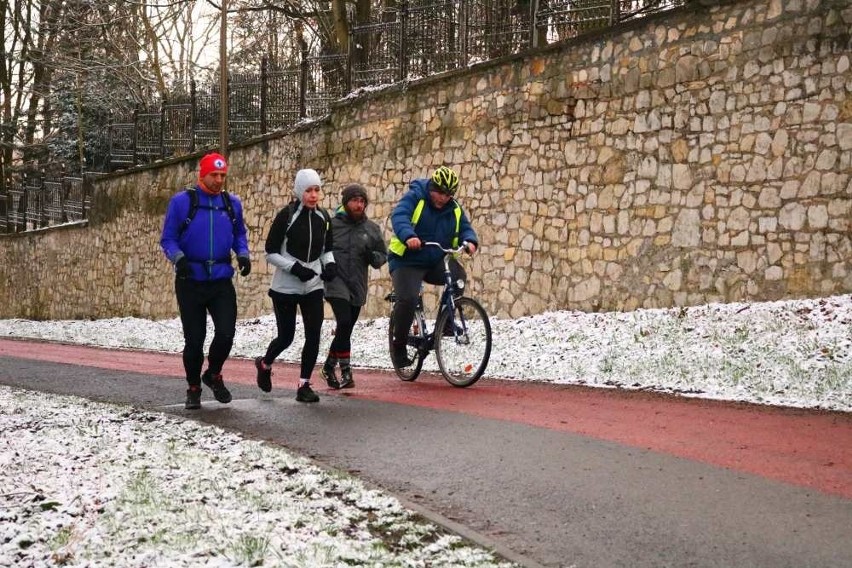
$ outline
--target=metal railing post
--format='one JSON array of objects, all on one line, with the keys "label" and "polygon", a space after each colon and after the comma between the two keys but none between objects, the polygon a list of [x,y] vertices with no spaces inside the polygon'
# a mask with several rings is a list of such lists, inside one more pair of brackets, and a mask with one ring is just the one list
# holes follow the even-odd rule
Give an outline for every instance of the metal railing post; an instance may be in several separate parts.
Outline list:
[{"label": "metal railing post", "polygon": [[108,156],[106,166],[108,171],[112,171],[113,161],[113,153],[114,144],[113,131],[114,131],[113,124],[114,113],[111,113],[110,118],[110,122],[106,128],[106,134],[108,146],[107,155]]},{"label": "metal railing post", "polygon": [[9,208],[9,201],[10,193],[9,189],[11,185],[10,180],[7,183],[7,180],[4,162],[0,162],[0,220],[3,224],[4,232],[9,232],[9,218],[8,214]]},{"label": "metal railing post", "polygon": [[268,129],[267,109],[268,99],[268,58],[264,56],[261,62],[260,91],[260,133],[265,134]]},{"label": "metal railing post", "polygon": [[306,45],[303,45],[301,51],[300,76],[299,99],[299,115],[300,119],[304,119],[307,115],[306,108],[307,87],[308,81],[308,49]]},{"label": "metal railing post", "polygon": [[24,171],[21,177],[21,196],[18,205],[18,213],[16,227],[16,232],[22,232],[26,230],[27,224],[27,213],[29,197],[29,184],[27,183],[28,173]]},{"label": "metal railing post", "polygon": [[398,54],[399,59],[398,64],[398,80],[403,81],[406,77],[408,73],[407,56],[405,37],[405,33],[409,16],[409,9],[408,0],[402,0],[400,4],[400,9],[398,21],[399,25],[398,30],[398,43],[399,47]]},{"label": "metal railing post", "polygon": [[459,2],[458,15],[458,20],[459,24],[457,28],[458,32],[458,44],[459,48],[458,53],[457,64],[460,68],[466,66],[469,57],[467,52],[468,48],[467,26],[468,8],[468,0],[462,0]]},{"label": "metal railing post", "polygon": [[68,216],[66,210],[66,195],[69,190],[70,185],[70,181],[66,176],[66,169],[65,164],[62,164],[62,170],[60,178],[59,188],[60,196],[59,194],[60,210],[60,222],[64,223],[68,223]]},{"label": "metal railing post", "polygon": [[[539,1],[537,0],[531,0],[529,7],[530,37],[530,45],[533,49],[539,46],[537,28],[537,20]],[[615,1],[619,0],[612,0]]]},{"label": "metal railing post", "polygon": [[195,150],[195,138],[197,114],[197,104],[196,85],[194,79],[190,79],[190,137],[189,150],[192,154]]},{"label": "metal railing post", "polygon": [[88,197],[92,194],[92,190],[91,186],[92,182],[92,174],[89,172],[83,172],[82,175],[81,194],[82,192],[81,201],[82,199],[81,208],[81,216],[83,220],[87,219],[88,211],[87,205],[88,203]]},{"label": "metal railing post", "polygon": [[[346,61],[344,71],[344,93],[348,94],[352,92],[352,79],[353,59],[356,46],[356,42],[353,29],[350,26],[348,39],[349,45],[348,45]],[[363,57],[361,54],[359,58]]]},{"label": "metal railing post", "polygon": [[134,109],[133,116],[132,157],[132,163],[134,167],[138,163],[137,156],[137,145],[138,131],[139,109],[137,104],[137,108]]},{"label": "metal railing post", "polygon": [[36,212],[37,222],[37,226],[41,227],[45,227],[49,226],[49,221],[47,213],[46,202],[45,172],[42,170],[39,181],[39,186],[37,189],[37,208]]},{"label": "metal railing post", "polygon": [[169,100],[164,96],[161,101],[160,116],[159,139],[159,157],[162,158],[166,157],[165,154],[165,143],[164,145],[165,136],[166,118],[165,120],[167,101]]},{"label": "metal railing post", "polygon": [[3,212],[5,219],[5,233],[13,233],[14,229],[12,221],[13,220],[12,209],[13,204],[12,191],[12,180],[8,179],[5,188],[6,190],[4,194],[4,208]]}]

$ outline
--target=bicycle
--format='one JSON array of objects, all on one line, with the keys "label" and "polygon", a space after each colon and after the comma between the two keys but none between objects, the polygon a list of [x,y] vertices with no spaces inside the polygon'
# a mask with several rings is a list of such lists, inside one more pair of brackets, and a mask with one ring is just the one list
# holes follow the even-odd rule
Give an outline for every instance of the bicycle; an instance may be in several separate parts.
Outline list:
[{"label": "bicycle", "polygon": [[[445,248],[436,242],[425,242],[422,246],[433,246],[442,249],[445,280],[433,329],[430,333],[423,302],[423,287],[422,283],[406,348],[411,363],[404,367],[398,367],[391,357],[397,376],[404,381],[415,381],[420,374],[425,358],[434,350],[441,374],[452,386],[465,387],[473,385],[481,378],[488,364],[492,347],[492,338],[490,321],[486,311],[479,302],[469,297],[458,295],[450,271],[449,258],[464,251],[466,243],[457,248]],[[389,350],[393,350],[394,307],[397,299],[393,291],[385,299],[391,303],[391,315],[389,323]]]}]

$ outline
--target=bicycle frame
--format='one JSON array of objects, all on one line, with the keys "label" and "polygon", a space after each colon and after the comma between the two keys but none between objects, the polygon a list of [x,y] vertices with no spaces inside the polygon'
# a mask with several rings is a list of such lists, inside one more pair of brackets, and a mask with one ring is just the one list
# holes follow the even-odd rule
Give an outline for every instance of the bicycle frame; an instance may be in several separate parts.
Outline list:
[{"label": "bicycle frame", "polygon": [[[442,259],[444,267],[444,287],[439,300],[436,320],[442,309],[448,309],[450,314],[450,321],[453,326],[455,335],[458,335],[458,328],[455,324],[455,301],[454,286],[449,261],[451,254],[456,254],[462,251],[464,247],[450,250],[444,249],[439,243],[427,242],[423,246],[435,246],[441,248],[446,253]],[[427,324],[425,308],[423,302],[423,285],[421,285],[416,306],[414,322],[415,330],[425,341],[425,345],[417,345],[418,350],[422,351],[424,356],[434,349],[434,329],[430,332]]]},{"label": "bicycle frame", "polygon": [[[455,288],[450,267],[450,261],[451,255],[458,254],[465,250],[466,243],[455,249],[445,249],[439,242],[424,242],[422,246],[433,246],[445,252],[442,260],[444,269],[444,287],[439,300],[435,322],[443,309],[448,309],[450,314],[450,321],[456,336],[458,335],[458,327],[455,322]],[[420,330],[415,329],[415,335],[419,330],[419,335],[426,343],[417,346],[418,350],[422,352],[423,358],[434,349],[434,330],[429,332],[423,300],[423,283],[421,285],[415,310],[414,326],[419,326]]]},{"label": "bicycle frame", "polygon": [[444,268],[444,288],[439,301],[438,308],[438,312],[436,316],[436,320],[442,309],[449,309],[450,321],[454,328],[454,334],[458,336],[458,330],[455,325],[455,288],[450,267],[450,259],[452,255],[459,254],[465,250],[467,243],[463,243],[460,247],[453,249],[445,249],[440,243],[434,242],[424,242],[422,246],[433,246],[440,249],[445,253],[442,260]]},{"label": "bicycle frame", "polygon": [[444,287],[439,304],[438,312],[439,314],[441,309],[448,309],[450,314],[451,323],[455,323],[454,319],[455,315],[455,289],[449,264],[450,254],[445,254],[443,259],[445,280]]}]

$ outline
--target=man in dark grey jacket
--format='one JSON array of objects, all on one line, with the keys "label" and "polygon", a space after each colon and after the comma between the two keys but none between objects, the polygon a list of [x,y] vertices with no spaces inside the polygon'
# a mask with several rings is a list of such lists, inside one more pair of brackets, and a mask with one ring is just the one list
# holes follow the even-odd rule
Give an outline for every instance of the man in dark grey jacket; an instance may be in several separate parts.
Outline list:
[{"label": "man in dark grey jacket", "polygon": [[[358,184],[349,184],[342,190],[342,205],[338,207],[331,223],[333,238],[333,252],[337,267],[337,278],[325,283],[325,296],[332,308],[336,322],[336,331],[321,373],[330,387],[335,389],[355,387],[350,364],[351,336],[362,307],[366,303],[368,286],[368,267],[379,268],[387,262],[387,253],[380,227],[366,217],[368,199],[366,189]],[[340,379],[336,376],[335,367],[340,364]]]}]

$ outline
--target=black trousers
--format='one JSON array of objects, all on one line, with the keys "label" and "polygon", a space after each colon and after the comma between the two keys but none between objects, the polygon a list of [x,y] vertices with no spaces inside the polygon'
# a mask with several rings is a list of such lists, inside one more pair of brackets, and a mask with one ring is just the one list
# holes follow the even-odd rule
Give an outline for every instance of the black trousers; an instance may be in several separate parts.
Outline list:
[{"label": "black trousers", "polygon": [[[434,266],[429,268],[402,266],[395,269],[391,274],[394,291],[397,297],[393,315],[394,326],[393,331],[393,345],[405,345],[414,317],[414,313],[422,282],[430,284],[444,286],[444,275],[443,262],[439,262]],[[460,279],[466,283],[466,273],[463,267],[454,259],[450,259],[450,270],[454,282]]]},{"label": "black trousers", "polygon": [[331,305],[335,318],[335,333],[329,349],[330,354],[338,359],[343,358],[345,359],[350,357],[351,347],[351,339],[353,331],[361,310],[361,306],[355,306],[346,300],[339,298],[328,298],[327,301]]},{"label": "black trousers", "polygon": [[201,385],[201,371],[204,361],[204,345],[207,329],[207,314],[213,320],[214,334],[208,353],[208,368],[213,375],[220,373],[233,345],[237,315],[237,304],[236,293],[231,279],[224,279],[205,282],[186,279],[175,279],[175,288],[184,337],[183,361],[187,382],[191,385]]},{"label": "black trousers", "polygon": [[265,364],[270,365],[274,362],[275,358],[291,345],[295,335],[296,319],[296,309],[300,310],[304,326],[305,340],[301,355],[301,371],[300,378],[310,379],[314,367],[318,357],[322,326],[324,317],[323,300],[324,290],[320,289],[304,295],[284,294],[270,290],[269,294],[272,299],[277,327],[277,337],[270,342],[263,360]]}]

